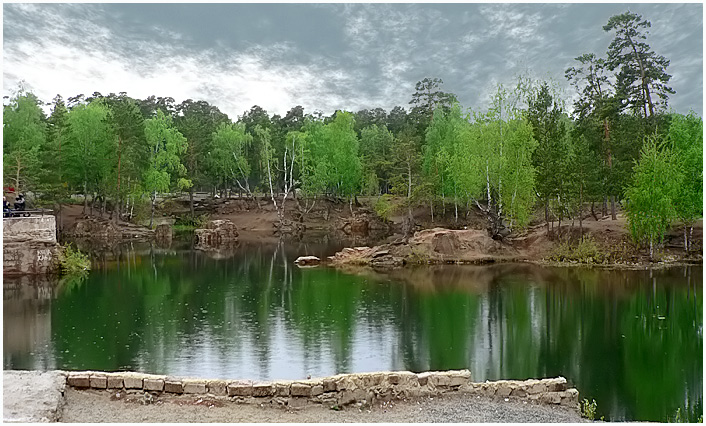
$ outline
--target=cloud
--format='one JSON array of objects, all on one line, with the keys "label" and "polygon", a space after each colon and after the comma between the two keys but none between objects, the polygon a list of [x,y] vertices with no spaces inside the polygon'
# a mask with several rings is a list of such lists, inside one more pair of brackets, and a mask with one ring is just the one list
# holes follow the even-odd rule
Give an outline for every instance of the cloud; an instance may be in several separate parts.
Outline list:
[{"label": "cloud", "polygon": [[[222,5],[182,5],[8,4],[3,6],[4,31],[3,68],[4,94],[9,94],[23,78],[41,99],[50,101],[57,92],[66,97],[98,91],[102,93],[125,91],[132,97],[171,96],[178,102],[189,98],[208,101],[234,118],[256,104],[273,113],[283,114],[296,105],[330,114],[336,109],[391,108],[398,104],[407,107],[417,81],[429,76],[444,79],[443,90],[454,92],[464,106],[486,107],[497,83],[511,84],[517,74],[527,69],[554,76],[565,88],[564,71],[579,54],[587,52],[603,53],[612,37],[600,29],[610,15],[621,12],[621,5],[330,4],[300,5]],[[673,86],[678,92],[669,101],[680,112],[691,107],[701,114],[703,26],[700,5],[653,5],[635,5],[645,17],[654,16],[650,39],[656,51],[672,59]],[[222,18],[231,11],[238,24]]]}]

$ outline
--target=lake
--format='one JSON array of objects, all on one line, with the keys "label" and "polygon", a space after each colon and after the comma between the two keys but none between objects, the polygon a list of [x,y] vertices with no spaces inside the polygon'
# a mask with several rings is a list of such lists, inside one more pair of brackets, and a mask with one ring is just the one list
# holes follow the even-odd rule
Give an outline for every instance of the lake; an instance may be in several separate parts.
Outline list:
[{"label": "lake", "polygon": [[169,249],[140,244],[124,244],[95,254],[94,268],[85,280],[4,279],[4,369],[133,370],[149,373],[211,378],[294,379],[365,371],[470,369],[474,381],[563,376],[580,391],[580,398],[596,399],[600,416],[610,420],[642,420],[665,421],[679,409],[697,417],[703,406],[703,270],[701,266],[632,271],[543,267],[527,264],[409,268],[392,274],[376,273],[354,274],[326,268],[299,269],[292,262],[301,254],[328,255],[343,246],[336,242],[267,244],[249,243],[227,252],[205,254],[191,249],[189,243],[175,241]]}]

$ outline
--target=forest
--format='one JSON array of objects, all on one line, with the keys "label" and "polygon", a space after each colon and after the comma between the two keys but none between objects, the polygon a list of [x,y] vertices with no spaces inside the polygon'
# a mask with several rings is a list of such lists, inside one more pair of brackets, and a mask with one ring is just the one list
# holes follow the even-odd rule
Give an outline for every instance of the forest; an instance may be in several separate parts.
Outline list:
[{"label": "forest", "polygon": [[380,108],[335,112],[329,116],[294,105],[283,117],[255,105],[234,120],[206,101],[188,99],[178,104],[172,97],[134,98],[125,93],[78,95],[65,99],[57,95],[48,105],[21,85],[13,96],[6,99],[3,112],[3,157],[5,186],[30,195],[32,204],[60,209],[81,193],[85,212],[107,214],[114,220],[130,218],[134,209],[149,209],[152,216],[159,196],[178,192],[190,194],[193,218],[193,194],[197,191],[233,193],[273,203],[281,221],[292,198],[304,214],[320,196],[333,197],[352,205],[358,196],[378,196],[376,209],[383,215],[394,209],[405,212],[412,222],[412,206],[426,206],[432,216],[451,208],[458,221],[473,208],[485,216],[492,236],[501,236],[527,225],[538,211],[546,221],[582,221],[586,213],[616,216],[616,208],[624,209],[632,237],[652,253],[672,224],[683,224],[685,249],[689,250],[691,227],[702,215],[703,185],[703,119],[692,112],[685,115],[669,111],[669,59],[653,51],[648,42],[650,22],[638,15],[629,12],[611,17],[603,29],[614,37],[604,55],[589,52],[579,56],[563,76],[579,95],[569,100],[558,83],[521,76],[511,83],[497,87],[486,109],[464,108],[438,78],[424,78],[412,89],[409,104],[386,110]]}]

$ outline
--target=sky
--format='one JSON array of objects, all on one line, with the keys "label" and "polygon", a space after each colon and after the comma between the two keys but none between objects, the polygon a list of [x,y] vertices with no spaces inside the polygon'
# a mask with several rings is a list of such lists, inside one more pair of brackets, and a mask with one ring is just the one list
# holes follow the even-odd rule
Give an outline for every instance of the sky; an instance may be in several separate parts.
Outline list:
[{"label": "sky", "polygon": [[678,113],[703,112],[703,4],[692,4],[283,4],[3,4],[3,96],[12,96],[21,81],[43,101],[51,101],[57,93],[66,98],[80,94],[124,92],[137,99],[152,95],[174,98],[177,103],[187,99],[205,100],[235,119],[256,104],[281,116],[298,104],[308,112],[319,110],[328,115],[338,109],[351,111],[380,107],[389,110],[398,104],[408,109],[416,82],[426,77],[443,79],[443,90],[455,94],[463,107],[484,108],[498,84],[511,85],[521,73],[554,81],[563,89],[569,104],[576,95],[563,76],[566,69],[577,64],[574,57],[591,52],[604,57],[613,35],[602,30],[610,16],[628,11],[640,14],[652,23],[647,40],[656,53],[670,58],[671,87],[677,92],[669,98],[669,107]]}]

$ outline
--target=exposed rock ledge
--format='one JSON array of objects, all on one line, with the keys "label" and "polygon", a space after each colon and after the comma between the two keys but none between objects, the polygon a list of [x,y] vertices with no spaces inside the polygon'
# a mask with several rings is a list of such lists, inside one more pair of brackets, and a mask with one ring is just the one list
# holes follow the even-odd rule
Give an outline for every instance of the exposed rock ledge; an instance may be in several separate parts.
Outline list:
[{"label": "exposed rock ledge", "polygon": [[67,385],[79,389],[94,389],[148,392],[157,395],[164,393],[179,394],[206,394],[223,397],[242,403],[275,404],[290,406],[301,406],[310,403],[329,404],[333,406],[342,406],[357,403],[373,404],[377,401],[438,395],[453,392],[461,392],[471,395],[480,395],[493,398],[524,400],[541,404],[560,405],[578,409],[578,390],[567,387],[567,380],[562,377],[537,380],[533,379],[521,381],[507,380],[478,383],[471,382],[471,373],[467,370],[415,373],[406,371],[345,374],[316,379],[263,382],[247,380],[223,380],[191,379],[135,373],[77,372],[65,372]]},{"label": "exposed rock ledge", "polygon": [[506,261],[517,260],[521,257],[519,251],[509,245],[492,239],[484,230],[451,230],[440,228],[417,231],[407,243],[401,240],[391,243],[373,247],[366,247],[346,248],[327,259],[332,265],[349,265],[383,267],[398,267],[409,264],[467,263],[471,264],[492,263],[498,260]]}]

